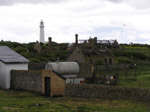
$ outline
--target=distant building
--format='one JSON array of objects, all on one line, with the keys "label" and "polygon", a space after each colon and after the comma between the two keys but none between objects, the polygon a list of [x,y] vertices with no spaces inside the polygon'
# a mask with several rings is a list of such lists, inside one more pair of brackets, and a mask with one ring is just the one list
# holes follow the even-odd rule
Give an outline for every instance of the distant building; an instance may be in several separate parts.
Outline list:
[{"label": "distant building", "polygon": [[97,40],[97,45],[106,45],[112,48],[119,48],[120,47],[118,42],[116,41],[118,40]]},{"label": "distant building", "polygon": [[29,60],[25,58],[8,47],[6,46],[0,46],[0,87],[3,89],[9,89],[10,87],[10,74],[11,70],[28,70],[28,64]]},{"label": "distant building", "polygon": [[39,25],[40,29],[40,41],[41,43],[45,43],[45,39],[44,30],[44,23],[41,19],[40,26]]},{"label": "distant building", "polygon": [[34,46],[34,48],[39,54],[41,51],[41,47],[39,42],[37,40]]},{"label": "distant building", "polygon": [[70,51],[70,55],[68,56],[67,61],[74,61],[80,63],[90,63],[95,65],[96,64],[100,63],[100,61],[106,64],[112,65],[115,61],[113,60],[111,51],[107,47],[111,46],[111,48],[115,48],[119,46],[118,42],[115,40],[97,40],[97,37],[91,38],[91,37],[87,40],[79,40],[79,44],[78,41],[78,36],[76,33],[75,38],[75,43],[71,46],[70,46],[66,49]]},{"label": "distant building", "polygon": [[[44,43],[46,44],[41,43],[40,44],[37,40],[34,46],[34,51],[35,49],[38,53],[45,52],[49,53],[53,51],[52,46],[52,37],[49,37],[48,40],[49,41]],[[44,49],[43,46],[43,45],[45,45]]]},{"label": "distant building", "polygon": [[67,60],[67,61],[71,61],[69,62],[73,61],[83,63],[85,63],[85,58],[81,50],[77,47],[75,47],[69,56]]}]

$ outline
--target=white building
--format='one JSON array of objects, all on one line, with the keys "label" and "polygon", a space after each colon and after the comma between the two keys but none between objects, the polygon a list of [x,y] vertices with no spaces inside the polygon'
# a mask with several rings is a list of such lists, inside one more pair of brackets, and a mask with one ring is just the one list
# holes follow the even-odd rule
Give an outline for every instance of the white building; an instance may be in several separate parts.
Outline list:
[{"label": "white building", "polygon": [[45,39],[44,30],[44,23],[41,19],[40,26],[40,41],[41,43],[45,43]]},{"label": "white building", "polygon": [[28,64],[29,60],[28,60],[22,56],[11,49],[9,47],[5,46],[0,46],[0,87],[3,89],[9,89],[10,87],[10,74],[11,70],[28,70]]}]

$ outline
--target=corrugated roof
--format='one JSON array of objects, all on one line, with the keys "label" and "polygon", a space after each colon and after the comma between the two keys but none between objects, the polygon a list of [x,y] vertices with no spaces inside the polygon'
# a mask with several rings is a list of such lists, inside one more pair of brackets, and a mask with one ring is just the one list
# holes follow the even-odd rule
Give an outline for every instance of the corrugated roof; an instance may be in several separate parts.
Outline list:
[{"label": "corrugated roof", "polygon": [[0,61],[1,61],[5,63],[20,63],[29,62],[29,60],[25,58],[13,50],[6,46],[0,46]]}]

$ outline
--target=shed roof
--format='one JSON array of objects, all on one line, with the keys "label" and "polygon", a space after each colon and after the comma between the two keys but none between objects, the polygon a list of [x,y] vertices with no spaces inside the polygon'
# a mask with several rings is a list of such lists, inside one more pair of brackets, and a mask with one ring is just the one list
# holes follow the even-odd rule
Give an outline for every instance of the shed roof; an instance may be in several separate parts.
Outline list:
[{"label": "shed roof", "polygon": [[5,63],[25,63],[29,62],[29,60],[25,58],[13,50],[6,46],[0,46],[0,61],[4,62]]}]

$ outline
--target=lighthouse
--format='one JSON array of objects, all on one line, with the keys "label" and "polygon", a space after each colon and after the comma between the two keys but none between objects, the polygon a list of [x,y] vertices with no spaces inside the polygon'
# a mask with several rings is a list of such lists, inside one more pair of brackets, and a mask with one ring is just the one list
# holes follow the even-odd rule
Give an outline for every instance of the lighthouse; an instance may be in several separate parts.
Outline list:
[{"label": "lighthouse", "polygon": [[45,43],[44,30],[44,23],[41,19],[40,26],[39,25],[40,29],[40,41],[41,43]]}]

